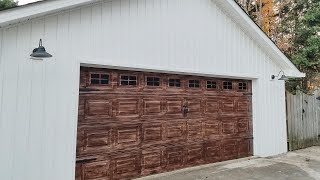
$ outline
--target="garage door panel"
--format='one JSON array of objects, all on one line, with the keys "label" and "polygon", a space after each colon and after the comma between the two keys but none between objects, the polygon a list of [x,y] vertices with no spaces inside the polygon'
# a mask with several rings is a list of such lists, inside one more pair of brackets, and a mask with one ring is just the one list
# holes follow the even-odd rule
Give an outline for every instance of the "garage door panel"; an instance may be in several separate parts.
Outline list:
[{"label": "garage door panel", "polygon": [[169,99],[165,99],[166,111],[166,115],[169,119],[170,117],[173,118],[183,118],[182,109],[184,101],[184,99],[182,98],[173,98]]},{"label": "garage door panel", "polygon": [[252,151],[251,148],[251,139],[242,139],[244,140],[240,140],[239,143],[239,151],[238,149],[239,158],[250,156],[252,155],[251,152]]},{"label": "garage door panel", "polygon": [[78,113],[79,116],[84,116],[85,114],[85,98],[81,97],[79,97],[79,100]]},{"label": "garage door panel", "polygon": [[228,141],[223,141],[222,144],[222,151],[224,159],[222,160],[228,160],[237,158],[238,154],[238,141],[236,140],[226,140]]},{"label": "garage door panel", "polygon": [[238,102],[237,103],[237,112],[242,113],[248,113],[250,109],[249,108],[250,104],[249,106],[250,102],[246,101],[240,101]]},{"label": "garage door panel", "polygon": [[78,155],[83,154],[85,145],[85,138],[84,131],[80,129],[78,129],[77,132],[77,143],[76,148],[77,146],[76,152]]},{"label": "garage door panel", "polygon": [[188,99],[184,100],[188,103],[185,103],[188,105],[189,111],[187,117],[191,118],[194,117],[198,117],[202,115],[203,113],[202,102],[201,98],[197,99],[199,98],[195,98],[193,99]]},{"label": "garage door panel", "polygon": [[148,148],[147,150],[142,150],[142,157],[141,162],[142,174],[144,175],[148,175],[157,173],[161,172],[165,165],[164,162],[164,148],[162,147],[153,147],[153,149]]},{"label": "garage door panel", "polygon": [[[222,122],[222,134],[225,135],[234,135],[237,131],[237,121],[230,121],[232,122],[228,121],[230,122]],[[233,120],[235,120],[234,118]]]},{"label": "garage door panel", "polygon": [[204,110],[205,108],[205,114],[213,116],[215,115],[219,115],[218,114],[220,107],[220,101],[218,97],[212,97],[205,100],[205,105]]},{"label": "garage door panel", "polygon": [[203,137],[203,124],[202,120],[190,120],[188,121],[187,122],[187,139],[190,140],[195,140],[202,139]]},{"label": "garage door panel", "polygon": [[214,139],[219,138],[217,137],[221,135],[221,126],[222,126],[220,121],[216,120],[215,121],[213,120],[206,120],[205,122],[204,120],[203,127],[204,135],[207,139],[208,138]]},{"label": "garage door panel", "polygon": [[125,117],[136,117],[140,115],[140,113],[139,102],[140,102],[138,98],[119,98],[116,103],[116,116]]},{"label": "garage door panel", "polygon": [[115,157],[113,161],[114,163],[113,175],[115,179],[124,179],[137,176],[137,175],[141,174],[140,160],[141,158],[139,154],[137,152],[136,154],[132,153],[133,154],[125,155],[120,155],[117,157]]},{"label": "garage door panel", "polygon": [[145,143],[152,143],[161,142],[163,139],[163,134],[165,130],[162,123],[153,123],[151,124],[143,124],[142,127],[142,141]]},{"label": "garage door panel", "polygon": [[186,151],[186,160],[185,158],[186,164],[187,166],[191,166],[195,165],[202,164],[205,162],[204,145],[203,143],[198,143],[200,144],[192,144],[187,146]]},{"label": "garage door panel", "polygon": [[82,139],[83,145],[83,153],[89,153],[100,152],[104,152],[112,148],[113,141],[112,133],[112,129],[109,127],[105,127],[107,128],[89,128],[84,130],[83,141]]},{"label": "garage door panel", "polygon": [[163,113],[163,105],[162,105],[163,103],[161,99],[155,99],[157,98],[150,99],[144,98],[143,101],[143,116],[158,116],[163,115],[164,111]]},{"label": "garage door panel", "polygon": [[221,160],[222,156],[221,141],[219,140],[215,140],[217,141],[207,141],[204,146],[205,156],[205,158],[206,162],[210,163],[219,162]]},{"label": "garage door panel", "polygon": [[139,124],[137,125],[123,125],[119,127],[115,128],[115,144],[116,148],[122,148],[126,147],[135,146],[139,145],[141,142],[141,125]]},{"label": "garage door panel", "polygon": [[[210,78],[154,73],[112,70],[111,69],[81,68],[77,145],[77,159],[96,157],[94,161],[76,163],[76,179],[82,180],[95,179],[128,179],[204,164],[243,157],[252,156],[252,126],[251,89],[243,90],[238,89],[238,80]],[[234,89],[226,90],[221,84],[226,81],[231,81]],[[97,77],[109,78],[109,84],[92,84],[90,83],[108,82]],[[129,76],[136,76],[136,86],[130,81],[135,79]],[[94,75],[95,79],[91,82],[91,73],[102,75]],[[247,87],[251,88],[251,81],[242,81],[248,83]],[[127,82],[121,82],[121,76],[127,76],[122,78]],[[208,87],[207,81],[211,81]]]},{"label": "garage door panel", "polygon": [[238,134],[241,135],[241,134],[245,135],[250,134],[250,126],[249,121],[243,120],[245,121],[239,120],[237,124],[238,130]]},{"label": "garage door panel", "polygon": [[233,99],[232,98],[228,99],[230,98],[227,99],[223,99],[221,100],[221,104],[220,109],[222,114],[227,114],[231,113],[231,114],[235,113],[235,103]]},{"label": "garage door panel", "polygon": [[111,179],[111,168],[110,161],[102,161],[98,162],[88,163],[84,165],[83,166],[84,179],[91,180],[102,180]]},{"label": "garage door panel", "polygon": [[83,173],[83,169],[82,164],[76,164],[75,171],[75,180],[84,180]]},{"label": "garage door panel", "polygon": [[178,169],[184,166],[184,147],[182,146],[172,146],[167,148],[165,154],[166,169],[171,170]]},{"label": "garage door panel", "polygon": [[185,140],[186,138],[186,121],[184,120],[180,120],[182,121],[168,121],[166,124],[166,140],[169,141],[178,141]]},{"label": "garage door panel", "polygon": [[88,114],[90,116],[99,115],[107,117],[111,117],[112,115],[112,101],[108,100],[104,100],[103,99],[99,100],[86,100],[87,115]]}]

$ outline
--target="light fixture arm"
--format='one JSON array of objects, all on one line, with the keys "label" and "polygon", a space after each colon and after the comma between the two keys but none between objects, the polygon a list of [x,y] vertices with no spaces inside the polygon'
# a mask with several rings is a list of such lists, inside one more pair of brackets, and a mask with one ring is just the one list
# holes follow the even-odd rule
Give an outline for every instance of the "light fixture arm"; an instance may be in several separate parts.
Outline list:
[{"label": "light fixture arm", "polygon": [[271,77],[273,80],[277,77],[279,77],[282,72],[282,76],[283,75],[285,74],[283,70],[281,70],[276,77],[275,75],[272,75]]}]

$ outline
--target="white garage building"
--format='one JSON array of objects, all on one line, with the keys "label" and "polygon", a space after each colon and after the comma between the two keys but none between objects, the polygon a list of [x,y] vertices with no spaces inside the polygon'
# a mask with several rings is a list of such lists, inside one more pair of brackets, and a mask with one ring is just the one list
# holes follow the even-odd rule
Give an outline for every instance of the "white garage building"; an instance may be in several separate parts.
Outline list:
[{"label": "white garage building", "polygon": [[[282,70],[285,75],[291,77],[300,77],[304,76],[250,19],[233,0],[48,0],[0,12],[0,180],[38,180],[105,179],[119,179],[137,177],[203,164],[254,155],[259,156],[276,155],[287,151],[285,95],[285,83],[277,78],[272,81],[271,76],[276,75]],[[29,57],[41,38],[46,49],[54,57],[41,60]]]}]

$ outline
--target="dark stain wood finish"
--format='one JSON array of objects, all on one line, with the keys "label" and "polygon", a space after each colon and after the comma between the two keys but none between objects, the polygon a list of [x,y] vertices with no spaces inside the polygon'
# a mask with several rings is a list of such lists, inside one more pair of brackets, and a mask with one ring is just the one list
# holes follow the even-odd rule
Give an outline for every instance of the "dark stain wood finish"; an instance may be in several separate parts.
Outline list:
[{"label": "dark stain wood finish", "polygon": [[[246,80],[222,79],[203,77],[154,73],[91,68],[82,67],[80,79],[79,113],[78,124],[77,149],[76,180],[129,179],[199,165],[239,158],[252,156],[252,121],[251,82]],[[109,85],[90,85],[90,73],[106,73],[110,75]],[[138,80],[138,86],[120,86],[120,75],[136,75]],[[161,77],[160,87],[148,87],[145,81],[147,76]],[[169,87],[168,78],[181,79],[181,88]],[[189,80],[200,80],[201,88],[189,88],[188,84]],[[206,89],[206,80],[217,81],[217,89]],[[223,90],[223,81],[231,81],[233,85],[233,90]],[[238,82],[247,82],[247,90],[238,90]],[[183,113],[183,106],[188,107],[189,113]]]}]

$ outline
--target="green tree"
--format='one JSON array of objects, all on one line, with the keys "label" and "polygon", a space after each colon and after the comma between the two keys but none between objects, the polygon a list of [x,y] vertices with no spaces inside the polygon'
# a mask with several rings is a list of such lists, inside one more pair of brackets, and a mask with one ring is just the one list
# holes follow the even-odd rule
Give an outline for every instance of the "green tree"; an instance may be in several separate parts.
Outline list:
[{"label": "green tree", "polygon": [[315,77],[319,75],[320,69],[320,0],[287,0],[282,7],[281,13],[283,14],[281,21],[281,36],[279,41],[285,42],[288,44],[287,49],[284,50],[286,54],[300,70],[306,73],[306,77],[301,81],[297,80],[293,80],[287,83],[289,90],[293,91],[297,89],[307,91],[312,90],[312,84]]},{"label": "green tree", "polygon": [[6,9],[11,8],[17,6],[18,2],[16,2],[12,0],[0,0],[0,11]]}]

